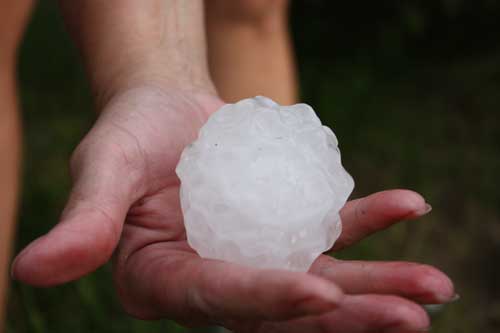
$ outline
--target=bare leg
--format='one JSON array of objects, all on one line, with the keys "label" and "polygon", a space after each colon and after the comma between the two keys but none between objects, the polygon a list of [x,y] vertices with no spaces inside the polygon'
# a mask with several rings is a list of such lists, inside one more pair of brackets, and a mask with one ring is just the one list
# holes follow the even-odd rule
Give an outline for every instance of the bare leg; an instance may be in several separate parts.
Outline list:
[{"label": "bare leg", "polygon": [[0,0],[0,183],[2,187],[0,194],[0,332],[3,332],[5,302],[8,277],[8,271],[12,241],[14,232],[20,158],[20,132],[16,98],[15,71],[16,48],[22,33],[31,4],[31,0]]},{"label": "bare leg", "polygon": [[257,95],[264,95],[273,99],[282,104],[291,104],[297,101],[297,86],[296,71],[291,43],[288,30],[288,0],[211,0],[206,1],[207,33],[209,61],[211,74],[220,95],[226,102],[233,102],[240,99]]}]

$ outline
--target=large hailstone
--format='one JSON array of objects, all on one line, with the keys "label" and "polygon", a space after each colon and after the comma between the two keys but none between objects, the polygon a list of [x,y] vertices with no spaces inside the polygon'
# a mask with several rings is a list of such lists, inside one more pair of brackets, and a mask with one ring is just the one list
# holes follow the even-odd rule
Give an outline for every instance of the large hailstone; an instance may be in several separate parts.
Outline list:
[{"label": "large hailstone", "polygon": [[189,245],[203,257],[223,260],[260,268],[278,268],[296,271],[307,271],[315,259],[323,252],[331,248],[341,232],[340,210],[353,190],[354,181],[342,166],[338,142],[333,132],[322,124],[312,108],[305,104],[281,106],[267,98],[259,96],[224,106],[212,115],[200,131],[198,139],[184,150],[176,170],[181,182],[181,203]]}]

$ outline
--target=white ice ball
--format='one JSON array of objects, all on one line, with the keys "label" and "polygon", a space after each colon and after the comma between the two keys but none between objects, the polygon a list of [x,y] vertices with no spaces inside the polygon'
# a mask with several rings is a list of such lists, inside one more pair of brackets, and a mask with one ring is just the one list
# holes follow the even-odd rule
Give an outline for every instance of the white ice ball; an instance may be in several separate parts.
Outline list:
[{"label": "white ice ball", "polygon": [[307,271],[315,259],[323,252],[331,248],[341,232],[340,210],[355,186],[353,180],[342,166],[338,142],[333,132],[322,124],[312,108],[305,104],[281,106],[267,98],[259,96],[254,98],[245,99],[235,104],[227,104],[213,114],[201,129],[197,140],[184,149],[176,171],[181,181],[181,203],[188,242],[202,257],[224,260],[259,268],[278,268],[296,271]]}]

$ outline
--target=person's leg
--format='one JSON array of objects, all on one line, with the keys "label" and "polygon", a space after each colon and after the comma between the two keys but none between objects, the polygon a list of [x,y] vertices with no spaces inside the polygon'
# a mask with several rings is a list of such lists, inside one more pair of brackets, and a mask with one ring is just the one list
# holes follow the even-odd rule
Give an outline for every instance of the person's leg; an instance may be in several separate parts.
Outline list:
[{"label": "person's leg", "polygon": [[16,49],[22,34],[31,4],[31,0],[0,0],[0,7],[0,182],[2,189],[0,193],[0,332],[3,332],[5,300],[8,282],[8,271],[12,241],[14,233],[17,194],[18,190],[18,178],[20,166],[20,133],[19,116],[17,108],[15,73],[16,55]]},{"label": "person's leg", "polygon": [[288,29],[288,0],[210,0],[205,2],[210,72],[220,95],[227,102],[233,102],[246,97],[252,97],[256,95],[263,95],[271,98],[282,104],[291,104],[297,101],[297,84],[296,71],[292,47]]}]

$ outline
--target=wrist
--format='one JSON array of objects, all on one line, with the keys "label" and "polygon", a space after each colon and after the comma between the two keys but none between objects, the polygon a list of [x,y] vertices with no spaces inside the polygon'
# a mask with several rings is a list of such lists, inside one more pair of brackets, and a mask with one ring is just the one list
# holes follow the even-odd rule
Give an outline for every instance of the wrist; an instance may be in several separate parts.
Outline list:
[{"label": "wrist", "polygon": [[143,57],[137,57],[129,63],[109,68],[106,75],[97,76],[91,77],[92,87],[98,107],[102,107],[112,98],[125,92],[139,88],[148,87],[165,91],[180,91],[216,95],[216,89],[208,73],[203,71],[197,71],[193,65],[188,63],[184,64],[176,64],[169,62],[150,54]]},{"label": "wrist", "polygon": [[101,104],[120,91],[145,84],[150,84],[184,90],[214,90],[208,72],[206,53],[203,8],[203,0],[153,0],[145,2],[133,0],[73,0],[60,2],[71,33],[79,45],[83,55],[93,90]]}]

